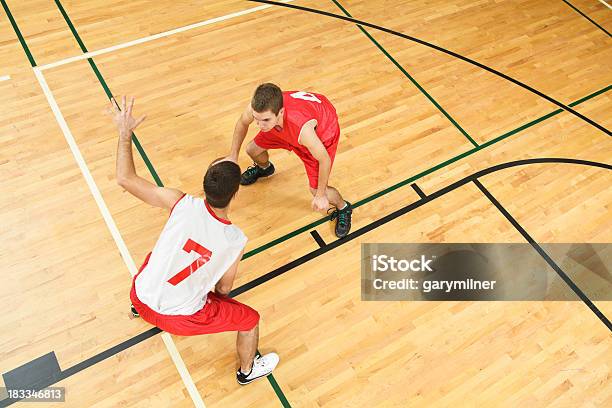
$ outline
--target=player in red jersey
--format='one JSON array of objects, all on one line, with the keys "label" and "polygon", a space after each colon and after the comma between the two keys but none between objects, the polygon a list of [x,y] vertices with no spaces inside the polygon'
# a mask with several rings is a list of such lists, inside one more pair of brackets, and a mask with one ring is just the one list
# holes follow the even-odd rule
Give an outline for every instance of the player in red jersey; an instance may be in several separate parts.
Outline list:
[{"label": "player in red jersey", "polygon": [[310,191],[313,196],[312,207],[315,211],[327,210],[330,204],[335,207],[330,219],[336,220],[335,233],[340,239],[348,234],[351,226],[352,207],[350,203],[344,200],[336,188],[327,185],[339,140],[340,130],[335,109],[328,99],[323,95],[300,91],[282,92],[278,86],[270,83],[264,83],[257,88],[251,101],[236,124],[229,158],[237,162],[241,145],[245,138],[250,124],[254,121],[261,130],[247,146],[246,151],[255,163],[242,174],[241,185],[253,184],[258,178],[271,176],[276,169],[269,160],[268,149],[283,149],[295,152],[304,164],[309,181]]}]

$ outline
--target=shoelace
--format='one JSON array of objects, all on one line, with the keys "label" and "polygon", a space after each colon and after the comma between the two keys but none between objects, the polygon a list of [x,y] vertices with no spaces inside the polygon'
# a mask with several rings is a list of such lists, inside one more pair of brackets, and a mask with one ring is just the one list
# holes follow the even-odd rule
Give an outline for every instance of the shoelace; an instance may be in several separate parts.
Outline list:
[{"label": "shoelace", "polygon": [[337,217],[338,221],[338,224],[342,226],[346,226],[348,222],[348,211],[341,211],[336,208],[337,209],[329,209],[328,212],[329,215],[329,211],[333,211],[332,212],[330,216],[330,221],[334,221]]},{"label": "shoelace", "polygon": [[247,169],[245,172],[249,177],[254,175],[257,174],[259,166],[255,163],[252,164],[254,165],[247,167]]}]

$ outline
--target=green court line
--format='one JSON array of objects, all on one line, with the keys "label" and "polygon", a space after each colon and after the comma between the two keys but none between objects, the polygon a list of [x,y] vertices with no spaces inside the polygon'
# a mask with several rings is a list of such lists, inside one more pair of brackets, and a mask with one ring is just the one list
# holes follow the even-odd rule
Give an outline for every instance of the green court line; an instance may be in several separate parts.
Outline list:
[{"label": "green court line", "polygon": [[6,14],[16,34],[21,45],[24,50],[29,61],[32,67],[36,67],[37,65],[33,56],[29,49],[21,32],[17,25],[9,8],[5,1],[6,0],[0,0],[2,4]]},{"label": "green court line", "polygon": [[288,401],[277,382],[272,373],[266,377],[268,380],[275,392],[281,403],[284,408],[291,408],[291,406]]},{"label": "green court line", "polygon": [[[164,186],[160,178],[137,137],[135,133],[132,133],[132,140],[149,171],[157,185],[160,187]],[[88,52],[87,48],[76,30],[63,6],[62,5],[59,0],[55,0],[55,2],[81,49],[84,54]],[[110,101],[113,97],[113,95],[97,66],[91,57],[87,59],[87,60],[103,88]]]},{"label": "green court line", "polygon": [[[405,69],[402,65],[398,63],[395,59],[368,31],[358,24],[357,26],[376,46],[409,80],[413,83],[443,115],[470,141],[471,144],[477,147],[478,145],[475,141],[448,113]],[[354,17],[336,0],[332,0],[347,17]]]},{"label": "green court line", "polygon": [[[563,112],[561,108],[549,113],[527,123],[513,130],[503,134],[476,147],[438,164],[411,177],[395,184],[383,190],[354,203],[352,207],[356,208],[376,199],[399,188],[409,184],[429,174],[445,167],[461,159],[471,155],[518,133]],[[304,232],[308,231],[329,220],[329,216],[313,222],[250,251],[244,254],[243,260],[255,255]],[[612,84],[600,90],[595,92],[577,101],[571,103],[570,106],[575,106],[591,99],[612,89]]]}]

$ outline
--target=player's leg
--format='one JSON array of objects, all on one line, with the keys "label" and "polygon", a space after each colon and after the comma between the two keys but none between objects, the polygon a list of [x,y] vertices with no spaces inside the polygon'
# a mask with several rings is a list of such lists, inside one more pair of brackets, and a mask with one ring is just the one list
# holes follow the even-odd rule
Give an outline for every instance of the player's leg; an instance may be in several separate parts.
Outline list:
[{"label": "player's leg", "polygon": [[254,328],[248,331],[238,331],[236,343],[237,351],[240,363],[240,371],[243,373],[247,373],[251,372],[253,360],[254,360],[258,345],[259,333],[259,325],[257,324]]},{"label": "player's leg", "polygon": [[[335,233],[338,238],[342,238],[348,235],[351,227],[352,215],[352,206],[349,202],[344,200],[338,190],[331,186],[327,186],[326,190],[326,194],[329,201],[335,208],[332,212],[330,218],[331,221],[336,220]],[[309,188],[312,195],[316,195],[317,189],[313,188],[312,183]]]},{"label": "player's leg", "polygon": [[270,164],[269,159],[269,155],[267,150],[257,145],[253,139],[247,146],[246,149],[247,154],[250,156],[254,163],[258,165],[263,168],[267,168]]},{"label": "player's leg", "polygon": [[[335,228],[335,233],[338,238],[342,238],[348,235],[351,228],[352,216],[352,207],[350,203],[344,200],[339,191],[335,188],[328,185],[326,190],[326,194],[329,201],[335,208],[330,217],[331,221],[336,221]],[[315,195],[318,184],[319,163],[310,155],[298,154],[302,160],[304,164],[309,181],[309,185],[311,194]],[[333,165],[339,141],[339,127],[335,132],[334,136],[330,138],[326,148],[328,154],[331,160],[331,165]]]},{"label": "player's leg", "polygon": [[256,143],[257,138],[251,141],[247,146],[246,151],[253,161],[254,162],[253,166],[249,166],[242,174],[240,184],[243,185],[249,185],[255,183],[259,177],[270,177],[275,171],[274,165],[269,160],[269,156],[267,148],[261,147]]}]

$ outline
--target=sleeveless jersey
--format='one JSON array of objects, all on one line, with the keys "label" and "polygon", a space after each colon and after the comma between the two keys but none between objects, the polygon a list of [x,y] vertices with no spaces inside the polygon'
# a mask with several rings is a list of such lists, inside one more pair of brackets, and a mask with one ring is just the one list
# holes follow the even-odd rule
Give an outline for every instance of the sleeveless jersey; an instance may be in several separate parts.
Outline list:
[{"label": "sleeveless jersey", "polygon": [[185,194],[174,206],[147,263],[135,280],[136,294],[141,301],[158,313],[168,315],[191,315],[202,309],[209,293],[236,259],[246,245],[247,238],[241,230],[226,220],[218,218],[204,200]]},{"label": "sleeveless jersey", "polygon": [[331,103],[324,95],[299,91],[284,91],[283,96],[284,113],[282,129],[274,128],[267,132],[260,132],[277,137],[285,141],[295,150],[301,151],[310,157],[311,155],[307,148],[298,142],[299,135],[302,128],[305,123],[313,119],[317,120],[316,130],[317,135],[326,147],[332,144],[339,134],[339,127],[337,114],[335,108]]}]

